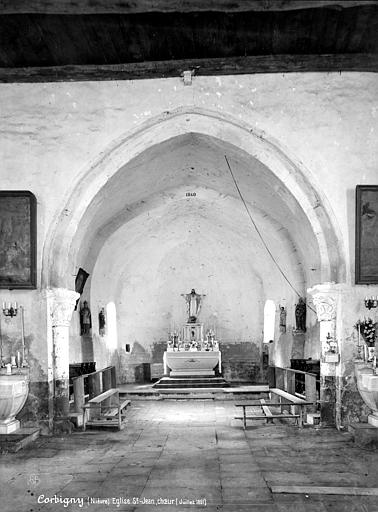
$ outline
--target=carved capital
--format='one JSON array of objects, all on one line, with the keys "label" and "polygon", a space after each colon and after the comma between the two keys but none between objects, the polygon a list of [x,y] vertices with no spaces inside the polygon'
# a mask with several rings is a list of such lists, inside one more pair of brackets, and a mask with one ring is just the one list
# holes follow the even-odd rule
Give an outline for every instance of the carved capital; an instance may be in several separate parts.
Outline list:
[{"label": "carved capital", "polygon": [[317,316],[319,321],[330,321],[336,319],[336,299],[330,295],[318,293],[313,295],[313,301],[316,308]]},{"label": "carved capital", "polygon": [[74,308],[77,300],[80,296],[79,294],[71,290],[60,288],[46,290],[46,295],[49,306],[49,310],[52,320],[52,327],[61,326],[69,326]]}]

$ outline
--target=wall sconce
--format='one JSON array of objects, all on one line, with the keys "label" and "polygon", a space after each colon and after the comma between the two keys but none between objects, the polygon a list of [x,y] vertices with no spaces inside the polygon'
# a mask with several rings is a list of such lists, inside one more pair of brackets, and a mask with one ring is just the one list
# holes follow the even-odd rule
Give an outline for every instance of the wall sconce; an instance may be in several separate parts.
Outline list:
[{"label": "wall sconce", "polygon": [[17,302],[14,302],[13,304],[9,302],[7,303],[3,302],[2,306],[3,314],[8,317],[12,317],[11,318],[17,315],[18,309]]},{"label": "wall sconce", "polygon": [[364,298],[365,307],[370,310],[370,309],[375,308],[378,306],[378,297],[377,295],[374,299],[374,296],[369,297],[371,298],[365,297],[365,300]]},{"label": "wall sconce", "polygon": [[[2,305],[3,314],[7,317],[13,318],[13,317],[17,316],[18,311],[20,310],[21,324],[21,332],[22,354],[22,365],[20,361],[19,351],[18,354],[18,361],[17,365],[20,369],[20,367],[28,367],[28,363],[26,362],[25,355],[25,347],[24,324],[24,308],[22,305],[18,305],[17,302],[12,303],[10,302],[3,302]],[[1,337],[1,358],[2,360],[2,339]],[[1,360],[0,362],[1,365]]]}]

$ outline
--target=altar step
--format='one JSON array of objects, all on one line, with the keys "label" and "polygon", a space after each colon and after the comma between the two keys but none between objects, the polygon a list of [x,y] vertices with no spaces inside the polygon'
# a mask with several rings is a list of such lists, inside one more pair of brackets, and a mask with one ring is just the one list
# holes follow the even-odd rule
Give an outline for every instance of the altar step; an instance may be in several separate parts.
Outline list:
[{"label": "altar step", "polygon": [[135,384],[120,384],[117,386],[120,392],[120,399],[128,399],[132,402],[140,400],[191,400],[202,399],[225,400],[251,400],[256,399],[269,398],[269,388],[268,384],[239,383],[233,383],[226,387],[219,387],[195,388],[189,387],[156,389],[151,383]]},{"label": "altar step", "polygon": [[221,377],[203,377],[186,376],[184,377],[164,377],[154,384],[153,388],[160,390],[185,389],[215,389],[229,387],[229,383],[225,379]]}]

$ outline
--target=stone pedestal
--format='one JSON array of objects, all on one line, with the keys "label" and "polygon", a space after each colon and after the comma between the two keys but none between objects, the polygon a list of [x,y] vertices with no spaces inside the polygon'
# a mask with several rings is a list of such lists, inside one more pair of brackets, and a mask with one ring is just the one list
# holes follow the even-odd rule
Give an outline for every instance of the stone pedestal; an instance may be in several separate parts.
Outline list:
[{"label": "stone pedestal", "polygon": [[304,357],[305,334],[302,330],[300,331],[294,330],[292,334],[292,343],[291,358],[294,359],[303,359]]},{"label": "stone pedestal", "polygon": [[19,420],[14,419],[10,421],[0,422],[0,434],[9,434],[13,432],[14,432],[20,428],[20,424]]}]

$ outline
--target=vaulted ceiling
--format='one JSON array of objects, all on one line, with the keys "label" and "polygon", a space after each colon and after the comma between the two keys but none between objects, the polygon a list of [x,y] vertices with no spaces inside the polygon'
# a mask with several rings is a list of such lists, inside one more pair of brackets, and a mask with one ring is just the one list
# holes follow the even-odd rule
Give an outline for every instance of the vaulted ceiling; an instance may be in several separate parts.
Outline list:
[{"label": "vaulted ceiling", "polygon": [[192,70],[198,75],[306,71],[378,71],[378,0],[358,1],[234,0],[190,0],[185,1],[143,0],[132,2],[125,0],[34,0],[1,0],[0,5],[0,82],[131,79],[178,76],[185,70]]}]

